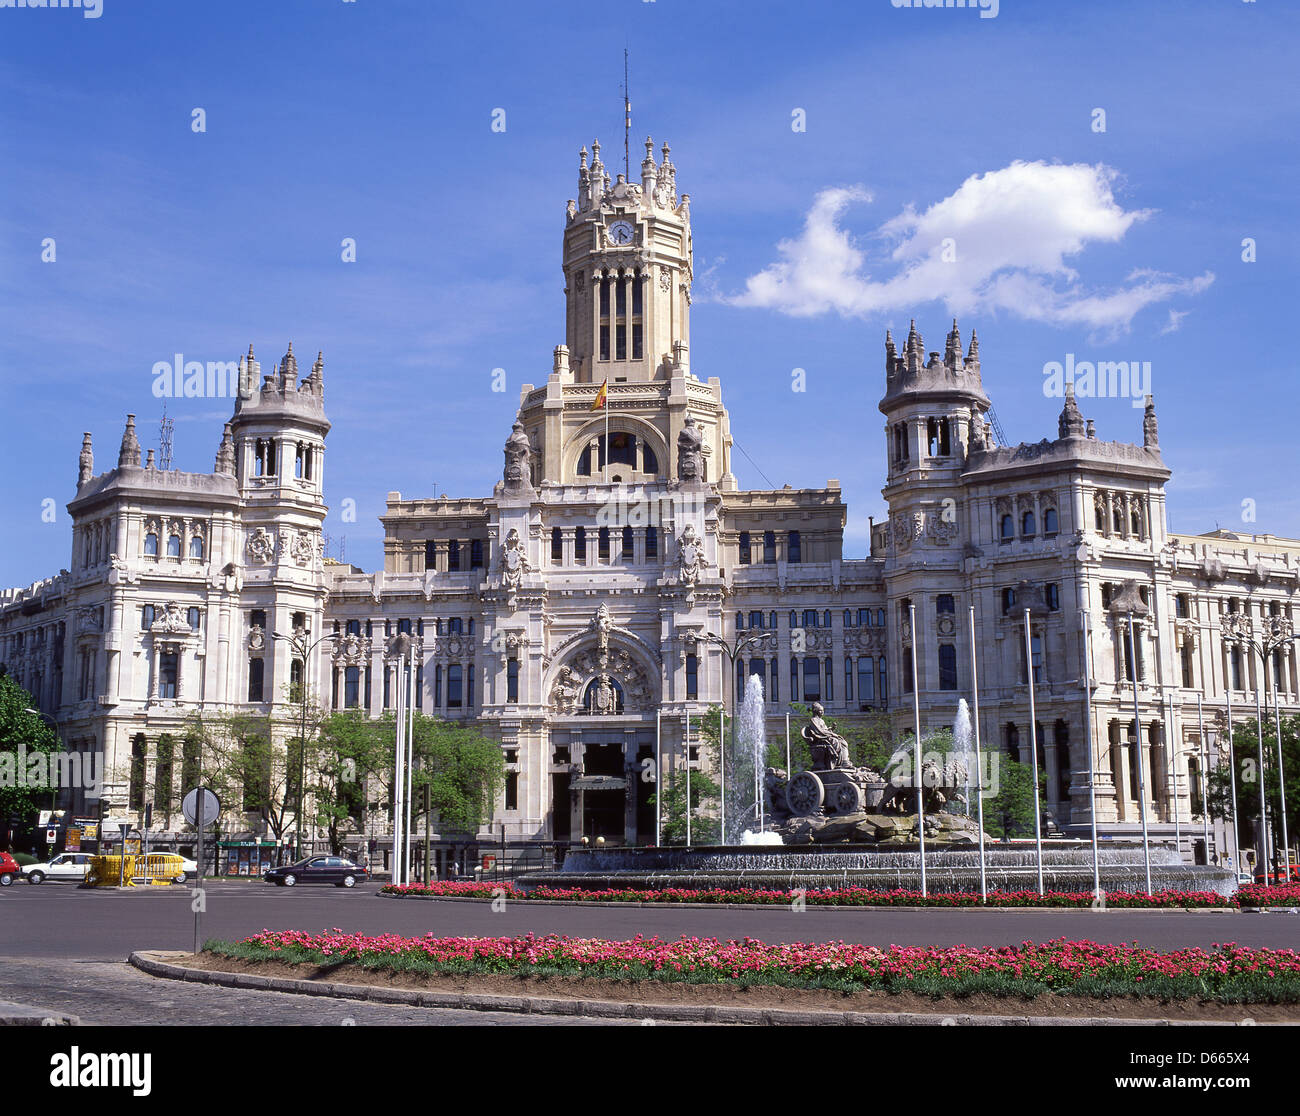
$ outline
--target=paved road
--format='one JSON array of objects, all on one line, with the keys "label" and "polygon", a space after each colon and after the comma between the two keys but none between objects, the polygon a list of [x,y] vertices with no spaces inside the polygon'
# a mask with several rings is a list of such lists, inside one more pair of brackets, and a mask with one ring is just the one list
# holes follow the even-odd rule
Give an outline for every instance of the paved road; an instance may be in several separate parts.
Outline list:
[{"label": "paved road", "polygon": [[[871,943],[1000,945],[1062,937],[1133,942],[1165,949],[1234,940],[1244,944],[1300,948],[1300,914],[1270,914],[1094,911],[999,912],[974,910],[910,911],[811,907],[800,914],[784,908],[758,910],[556,906],[511,902],[498,914],[486,903],[410,901],[379,897],[373,884],[346,891],[330,887],[276,888],[266,884],[209,883],[203,936],[236,939],[265,928],[318,930],[335,927],[350,931],[451,935],[546,933],[626,938],[639,934],[675,938],[684,934],[725,938],[757,937],[767,941],[851,940]],[[120,962],[134,949],[190,949],[193,941],[193,916],[187,890],[167,888],[134,892],[88,891],[65,884],[19,885],[0,891],[0,949],[8,957],[68,958]]]},{"label": "paved road", "polygon": [[[125,962],[85,961],[36,958],[7,958],[0,961],[0,998],[79,1016],[82,1025],[210,1025],[249,1026],[272,1025],[337,1026],[417,1025],[421,1026],[564,1025],[590,1025],[590,1021],[566,1017],[419,1008],[198,985],[150,977]],[[640,1022],[614,1020],[614,1024],[640,1026]]]}]

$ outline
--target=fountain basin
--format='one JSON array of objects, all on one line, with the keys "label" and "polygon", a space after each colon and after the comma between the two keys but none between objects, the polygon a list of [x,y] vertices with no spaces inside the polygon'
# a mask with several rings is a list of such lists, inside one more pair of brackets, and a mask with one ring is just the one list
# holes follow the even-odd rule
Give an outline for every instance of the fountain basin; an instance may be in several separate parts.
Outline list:
[{"label": "fountain basin", "polygon": [[[686,888],[809,890],[860,887],[875,890],[920,889],[920,855],[918,846],[835,845],[806,847],[747,845],[742,846],[574,848],[568,852],[561,870],[529,873],[516,881],[525,891],[540,886],[588,890]],[[1234,872],[1226,868],[1183,864],[1172,847],[1151,847],[1152,891],[1171,889],[1232,895],[1238,887]],[[1047,891],[1090,892],[1093,887],[1092,847],[1085,842],[1044,841],[1043,880]],[[979,892],[980,881],[979,849],[969,846],[939,848],[927,843],[925,863],[929,892]],[[999,891],[1038,891],[1035,846],[989,843],[985,851],[987,887]],[[1102,890],[1140,894],[1146,890],[1142,845],[1108,843],[1099,851]]]}]

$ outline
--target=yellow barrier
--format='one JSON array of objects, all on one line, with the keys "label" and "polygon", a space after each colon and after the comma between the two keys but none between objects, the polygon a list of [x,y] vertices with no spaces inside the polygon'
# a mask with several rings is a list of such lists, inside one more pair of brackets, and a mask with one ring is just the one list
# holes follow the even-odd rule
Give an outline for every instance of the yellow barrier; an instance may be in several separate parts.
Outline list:
[{"label": "yellow barrier", "polygon": [[135,868],[136,857],[131,855],[125,856],[125,867],[122,863],[123,859],[120,855],[102,855],[90,857],[90,864],[85,876],[85,885],[95,887],[117,887],[120,879],[125,886],[134,886],[133,875]]},{"label": "yellow barrier", "polygon": [[134,858],[135,862],[128,870],[132,872],[135,882],[150,885],[170,885],[179,881],[183,882],[186,875],[181,857],[175,854],[159,853],[152,853]]}]

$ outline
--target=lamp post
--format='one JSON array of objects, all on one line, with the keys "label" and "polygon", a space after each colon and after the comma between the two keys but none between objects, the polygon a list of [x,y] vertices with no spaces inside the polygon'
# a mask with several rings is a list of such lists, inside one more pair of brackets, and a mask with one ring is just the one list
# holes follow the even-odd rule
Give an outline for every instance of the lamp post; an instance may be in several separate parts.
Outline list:
[{"label": "lamp post", "polygon": [[1127,580],[1110,604],[1110,612],[1115,621],[1125,618],[1127,639],[1126,643],[1134,713],[1133,752],[1137,767],[1138,801],[1141,822],[1146,890],[1149,895],[1152,889],[1151,880],[1150,845],[1146,803],[1145,773],[1142,756],[1141,725],[1138,694],[1139,673],[1134,622],[1135,618],[1145,618],[1150,610],[1142,599],[1136,580]]},{"label": "lamp post", "polygon": [[310,656],[321,643],[335,639],[337,634],[331,632],[324,634],[308,645],[309,628],[294,628],[292,635],[272,632],[273,639],[285,641],[302,662],[302,677],[299,689],[300,715],[298,805],[296,824],[296,859],[300,861],[303,857],[303,832],[305,801],[306,733],[308,693],[308,677]]},{"label": "lamp post", "polygon": [[[1267,707],[1269,661],[1275,652],[1298,637],[1293,633],[1291,621],[1284,616],[1261,616],[1261,631],[1259,640],[1254,639],[1254,623],[1249,613],[1233,611],[1222,616],[1220,630],[1224,642],[1247,648],[1259,656],[1264,685],[1263,708]],[[1270,842],[1264,784],[1264,762],[1263,747],[1264,725],[1259,684],[1256,685],[1259,765],[1261,842],[1266,886],[1271,883],[1269,864],[1275,834]],[[1289,880],[1289,839],[1286,808],[1284,770],[1279,715],[1275,719],[1277,731],[1276,741],[1279,781],[1280,815],[1282,830],[1282,846]],[[1276,680],[1273,687],[1275,707],[1278,701]]]},{"label": "lamp post", "polygon": [[[730,714],[731,718],[731,731],[733,746],[735,738],[735,724],[736,690],[735,667],[738,658],[743,662],[743,652],[747,647],[758,642],[762,638],[754,635],[744,635],[738,631],[735,639],[730,645],[722,635],[715,633],[706,633],[705,638],[706,642],[716,645],[727,658],[732,697]],[[726,751],[725,734],[720,732],[720,768],[721,822],[720,831],[721,843],[726,844],[727,837],[725,757]],[[723,691],[725,707],[726,687],[724,683]]]},{"label": "lamp post", "polygon": [[[43,718],[47,721],[54,732],[56,739],[56,744],[58,739],[58,725],[56,720],[49,714],[35,708],[29,707],[24,708],[25,713]],[[52,813],[56,810],[57,790],[53,777],[51,778],[51,811]]]}]

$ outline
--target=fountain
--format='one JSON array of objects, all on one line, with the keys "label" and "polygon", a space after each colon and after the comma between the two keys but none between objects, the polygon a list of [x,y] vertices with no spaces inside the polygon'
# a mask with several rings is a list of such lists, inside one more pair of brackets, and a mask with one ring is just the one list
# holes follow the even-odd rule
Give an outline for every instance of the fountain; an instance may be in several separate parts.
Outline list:
[{"label": "fountain", "polygon": [[741,707],[733,723],[733,737],[729,748],[724,741],[725,766],[727,785],[726,812],[723,827],[723,844],[781,844],[780,836],[765,832],[770,811],[765,807],[763,775],[766,763],[765,702],[762,679],[752,674],[747,682]]},{"label": "fountain", "polygon": [[[952,754],[928,753],[922,760],[919,798],[908,749],[898,752],[890,777],[852,764],[847,743],[827,722],[818,702],[801,734],[811,747],[812,767],[792,774],[763,766],[764,739],[761,682],[751,677],[727,760],[728,796],[723,845],[714,847],[573,848],[559,871],[530,873],[518,880],[525,889],[541,885],[589,889],[726,888],[819,889],[855,886],[880,890],[919,889],[922,832],[929,890],[979,892],[982,876],[991,891],[1037,891],[1039,868],[1034,844],[983,837],[971,815],[972,795],[984,793],[985,780],[970,746],[972,725],[964,700],[958,705]],[[1045,890],[1083,892],[1093,890],[1093,851],[1088,841],[1059,839],[1043,841],[1042,879]],[[1175,849],[1157,845],[1150,849],[1152,888],[1234,893],[1235,875],[1225,868],[1185,865]],[[1103,891],[1135,892],[1146,889],[1142,844],[1107,841],[1099,853]]]}]

